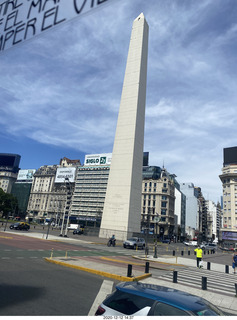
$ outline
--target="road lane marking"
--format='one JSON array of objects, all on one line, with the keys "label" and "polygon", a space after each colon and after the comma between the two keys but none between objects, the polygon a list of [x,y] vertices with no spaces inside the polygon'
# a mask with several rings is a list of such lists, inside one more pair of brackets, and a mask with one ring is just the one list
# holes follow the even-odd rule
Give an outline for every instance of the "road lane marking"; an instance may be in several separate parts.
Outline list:
[{"label": "road lane marking", "polygon": [[106,297],[106,296],[112,292],[113,286],[113,281],[108,280],[104,280],[101,286],[100,290],[97,295],[91,308],[88,314],[88,316],[94,316],[96,311],[98,307],[103,301]]}]

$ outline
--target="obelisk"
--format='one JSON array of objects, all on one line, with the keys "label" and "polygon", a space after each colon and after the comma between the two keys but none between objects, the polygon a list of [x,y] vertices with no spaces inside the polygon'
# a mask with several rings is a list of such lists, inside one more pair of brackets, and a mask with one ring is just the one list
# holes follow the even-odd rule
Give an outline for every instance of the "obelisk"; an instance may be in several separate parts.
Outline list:
[{"label": "obelisk", "polygon": [[115,234],[116,238],[122,240],[132,236],[133,232],[140,232],[141,218],[141,203],[142,181],[143,152],[146,94],[147,72],[148,40],[148,35],[149,27],[142,12],[134,21],[132,30],[123,86],[113,150],[109,176],[99,236],[105,238]]}]

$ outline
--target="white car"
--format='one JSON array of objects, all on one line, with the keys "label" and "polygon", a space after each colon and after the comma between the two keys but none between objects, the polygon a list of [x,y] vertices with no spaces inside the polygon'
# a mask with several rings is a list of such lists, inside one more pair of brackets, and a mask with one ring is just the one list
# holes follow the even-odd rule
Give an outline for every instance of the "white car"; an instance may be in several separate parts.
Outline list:
[{"label": "white car", "polygon": [[189,246],[193,246],[197,247],[198,246],[197,241],[192,241],[188,242],[184,242],[185,245]]}]

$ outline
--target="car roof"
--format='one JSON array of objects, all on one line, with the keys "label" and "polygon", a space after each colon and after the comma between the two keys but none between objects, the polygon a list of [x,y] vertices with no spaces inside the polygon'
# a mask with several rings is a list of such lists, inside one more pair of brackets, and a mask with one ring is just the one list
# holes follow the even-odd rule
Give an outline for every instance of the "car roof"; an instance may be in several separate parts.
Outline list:
[{"label": "car roof", "polygon": [[200,297],[192,295],[188,293],[178,290],[162,286],[144,283],[134,282],[122,282],[124,283],[119,283],[116,287],[117,290],[128,293],[141,296],[155,300],[175,306],[177,306],[181,309],[186,310],[192,310],[192,311],[204,309],[208,303],[208,302]]}]

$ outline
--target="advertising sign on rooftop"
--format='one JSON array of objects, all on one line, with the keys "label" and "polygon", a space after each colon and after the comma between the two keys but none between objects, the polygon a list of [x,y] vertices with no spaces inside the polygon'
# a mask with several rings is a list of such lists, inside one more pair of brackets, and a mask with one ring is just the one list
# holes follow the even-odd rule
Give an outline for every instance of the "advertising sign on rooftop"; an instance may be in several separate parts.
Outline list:
[{"label": "advertising sign on rooftop", "polygon": [[33,180],[33,176],[36,171],[35,169],[28,169],[24,170],[19,170],[18,174],[17,181],[27,180],[28,181]]},{"label": "advertising sign on rooftop", "polygon": [[99,7],[103,4],[113,0],[36,0],[0,0],[0,51],[3,51],[27,40],[33,38],[33,37],[62,24],[63,23]]},{"label": "advertising sign on rooftop", "polygon": [[110,154],[100,154],[86,155],[85,158],[84,166],[94,166],[109,165],[111,164],[112,154],[113,153],[108,153]]},{"label": "advertising sign on rooftop", "polygon": [[55,183],[64,183],[68,178],[69,182],[75,182],[75,178],[76,168],[74,167],[64,167],[62,168],[57,168],[56,176],[55,181]]}]

